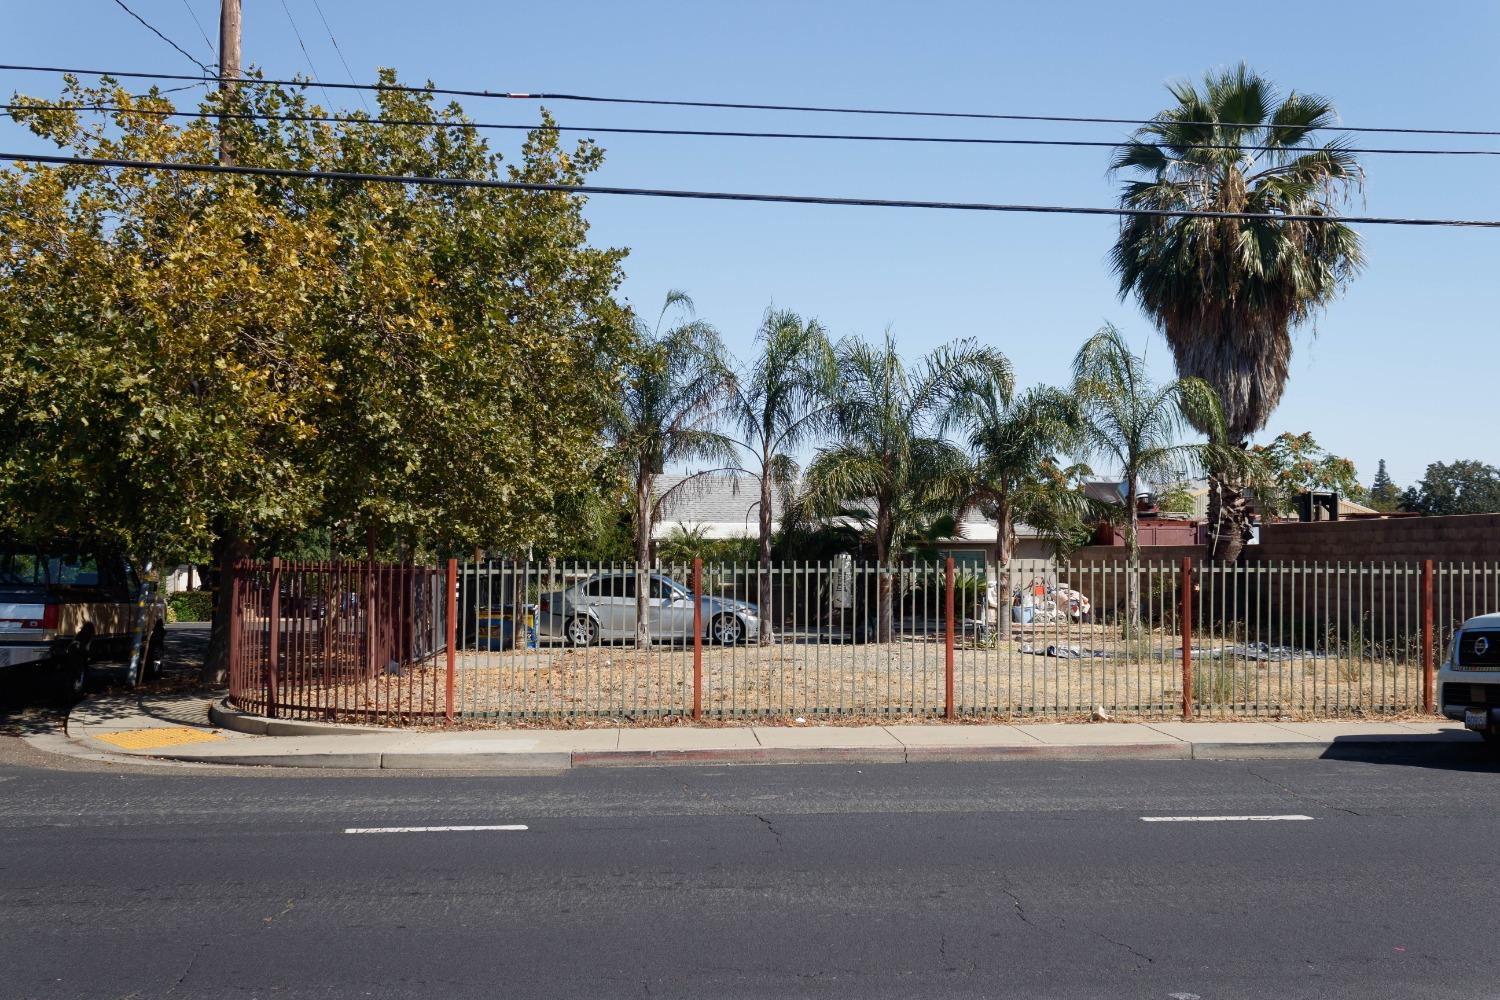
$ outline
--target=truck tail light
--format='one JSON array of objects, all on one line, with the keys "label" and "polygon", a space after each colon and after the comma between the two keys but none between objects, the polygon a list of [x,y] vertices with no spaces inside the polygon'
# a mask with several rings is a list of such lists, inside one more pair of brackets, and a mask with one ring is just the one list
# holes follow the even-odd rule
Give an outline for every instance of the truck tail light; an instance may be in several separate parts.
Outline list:
[{"label": "truck tail light", "polygon": [[541,614],[550,614],[550,601],[549,596],[544,594],[539,599],[539,609]]},{"label": "truck tail light", "polygon": [[56,604],[48,604],[43,606],[43,616],[39,618],[22,620],[20,624],[22,628],[33,629],[54,630],[58,627],[60,606]]}]

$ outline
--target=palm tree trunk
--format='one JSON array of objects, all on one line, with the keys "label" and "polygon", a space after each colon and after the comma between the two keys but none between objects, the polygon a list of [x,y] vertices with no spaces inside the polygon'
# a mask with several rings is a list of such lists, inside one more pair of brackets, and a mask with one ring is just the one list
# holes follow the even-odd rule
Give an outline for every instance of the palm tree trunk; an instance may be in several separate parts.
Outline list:
[{"label": "palm tree trunk", "polygon": [[1015,545],[1014,527],[1008,504],[1002,503],[997,504],[997,606],[997,631],[1000,636],[1008,639],[1011,633],[1011,597],[1009,585],[1009,565],[1013,557]]},{"label": "palm tree trunk", "polygon": [[649,596],[649,584],[648,573],[650,560],[652,491],[653,477],[645,472],[638,477],[636,493],[636,530],[635,547],[636,567],[635,571],[636,635],[637,648],[648,648],[650,644],[650,628],[648,618]]},{"label": "palm tree trunk", "polygon": [[1140,569],[1140,550],[1138,536],[1138,487],[1135,477],[1131,476],[1128,481],[1126,502],[1128,507],[1128,516],[1126,537],[1127,549],[1127,559],[1125,595],[1126,613],[1125,617],[1127,638],[1133,638],[1139,634],[1141,623],[1141,604],[1139,583]]},{"label": "palm tree trunk", "polygon": [[1212,472],[1209,477],[1209,491],[1207,517],[1210,533],[1210,554],[1215,561],[1225,563],[1237,562],[1252,534],[1252,513],[1240,489],[1223,472]]},{"label": "palm tree trunk", "polygon": [[891,527],[889,509],[883,503],[878,505],[875,539],[877,570],[878,619],[875,641],[884,643],[892,641],[894,606],[893,581],[889,567],[891,536]]},{"label": "palm tree trunk", "polygon": [[773,584],[771,575],[772,495],[772,485],[768,470],[769,457],[763,457],[760,485],[759,535],[758,558],[759,567],[758,604],[761,621],[760,640],[762,644],[774,641],[773,624]]}]

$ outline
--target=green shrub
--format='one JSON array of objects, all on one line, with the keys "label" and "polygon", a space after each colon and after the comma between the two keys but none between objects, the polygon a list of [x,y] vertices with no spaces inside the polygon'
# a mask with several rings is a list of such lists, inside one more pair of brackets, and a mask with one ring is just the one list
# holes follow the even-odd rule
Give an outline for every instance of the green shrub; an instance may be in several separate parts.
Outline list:
[{"label": "green shrub", "polygon": [[212,591],[197,590],[174,593],[167,598],[169,621],[196,622],[206,622],[211,620],[213,611],[213,595]]}]

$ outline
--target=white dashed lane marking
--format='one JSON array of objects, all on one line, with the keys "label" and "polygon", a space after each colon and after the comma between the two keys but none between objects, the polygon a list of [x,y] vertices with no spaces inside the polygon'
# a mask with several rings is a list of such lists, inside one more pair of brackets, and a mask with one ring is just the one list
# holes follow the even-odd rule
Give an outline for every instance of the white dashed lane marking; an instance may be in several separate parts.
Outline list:
[{"label": "white dashed lane marking", "polygon": [[343,832],[347,834],[380,834],[425,833],[474,832],[488,832],[499,831],[508,832],[529,830],[527,825],[512,824],[508,825],[473,825],[369,828],[346,828]]},{"label": "white dashed lane marking", "polygon": [[1235,815],[1213,816],[1142,816],[1141,821],[1151,823],[1194,822],[1255,822],[1278,821],[1310,821],[1314,817],[1298,814],[1289,814],[1285,815]]}]

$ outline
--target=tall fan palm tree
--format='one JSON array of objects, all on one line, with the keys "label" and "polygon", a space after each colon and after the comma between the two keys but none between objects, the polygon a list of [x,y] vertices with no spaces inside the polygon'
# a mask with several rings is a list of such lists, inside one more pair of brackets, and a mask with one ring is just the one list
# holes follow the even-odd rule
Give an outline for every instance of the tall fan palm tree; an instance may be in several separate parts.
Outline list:
[{"label": "tall fan palm tree", "polygon": [[[868,510],[876,562],[885,569],[911,533],[934,516],[952,513],[965,499],[969,467],[963,451],[942,436],[963,394],[989,382],[1007,395],[1013,390],[1013,373],[1002,353],[964,340],[936,350],[908,369],[888,332],[880,345],[850,338],[837,344],[831,415],[838,442],[819,450],[806,471],[806,497],[813,508],[828,514],[847,507]],[[893,595],[890,577],[881,572],[878,587],[880,618],[877,640],[889,642],[892,632]]]},{"label": "tall fan palm tree", "polygon": [[[1340,207],[1363,185],[1363,174],[1344,137],[1320,141],[1319,131],[1336,125],[1335,110],[1325,98],[1293,92],[1281,100],[1270,82],[1242,66],[1207,76],[1201,89],[1185,81],[1169,88],[1177,103],[1139,129],[1113,160],[1112,169],[1137,175],[1125,182],[1120,199],[1122,207],[1162,212],[1201,211],[1263,215],[1271,218],[1214,218],[1150,214],[1125,217],[1111,255],[1122,297],[1133,294],[1169,341],[1180,376],[1201,378],[1218,393],[1229,442],[1243,448],[1250,434],[1264,427],[1286,386],[1293,346],[1290,333],[1332,300],[1364,263],[1358,233],[1336,220]],[[1249,537],[1250,512],[1231,477],[1220,468],[1211,475],[1210,520],[1216,558],[1234,560]],[[1330,221],[1279,221],[1278,216],[1313,217]]]},{"label": "tall fan palm tree", "polygon": [[725,417],[734,430],[735,442],[748,459],[742,473],[758,485],[758,561],[760,576],[758,595],[763,623],[761,641],[772,640],[773,588],[770,583],[773,527],[773,498],[791,488],[798,470],[792,453],[828,422],[829,396],[833,383],[834,355],[825,330],[816,320],[803,321],[794,311],[767,309],[757,337],[757,354],[732,385]]},{"label": "tall fan palm tree", "polygon": [[972,458],[972,481],[965,507],[976,507],[997,522],[997,557],[1002,564],[1009,564],[1016,544],[1015,524],[1020,521],[1037,529],[1043,536],[1062,543],[1075,534],[1092,508],[1077,484],[1090,470],[1082,464],[1064,465],[1059,458],[1079,446],[1083,429],[1083,414],[1077,400],[1067,392],[1048,386],[1035,387],[1015,398],[993,383],[963,395],[958,416],[966,431]]},{"label": "tall fan palm tree", "polygon": [[[1223,453],[1224,434],[1217,396],[1205,381],[1188,376],[1160,386],[1151,381],[1143,358],[1132,353],[1119,330],[1108,324],[1088,340],[1074,357],[1074,392],[1084,416],[1078,451],[1083,456],[1103,459],[1119,470],[1126,489],[1124,518],[1130,567],[1126,577],[1127,624],[1133,626],[1139,623],[1138,565],[1140,556],[1137,501],[1143,481],[1180,480],[1185,470],[1231,461]],[[1190,425],[1211,428],[1209,443],[1183,442],[1178,440]]]},{"label": "tall fan palm tree", "polygon": [[[648,610],[652,531],[663,511],[678,497],[708,476],[733,470],[735,456],[733,442],[717,429],[723,402],[735,379],[723,362],[724,346],[712,325],[693,317],[692,300],[680,291],[669,292],[654,328],[638,322],[638,346],[626,369],[624,398],[607,426],[610,442],[629,473],[632,491],[632,526],[635,544],[637,644],[643,646],[650,642]],[[709,463],[715,467],[689,475],[658,496],[655,485],[668,463]]]}]

